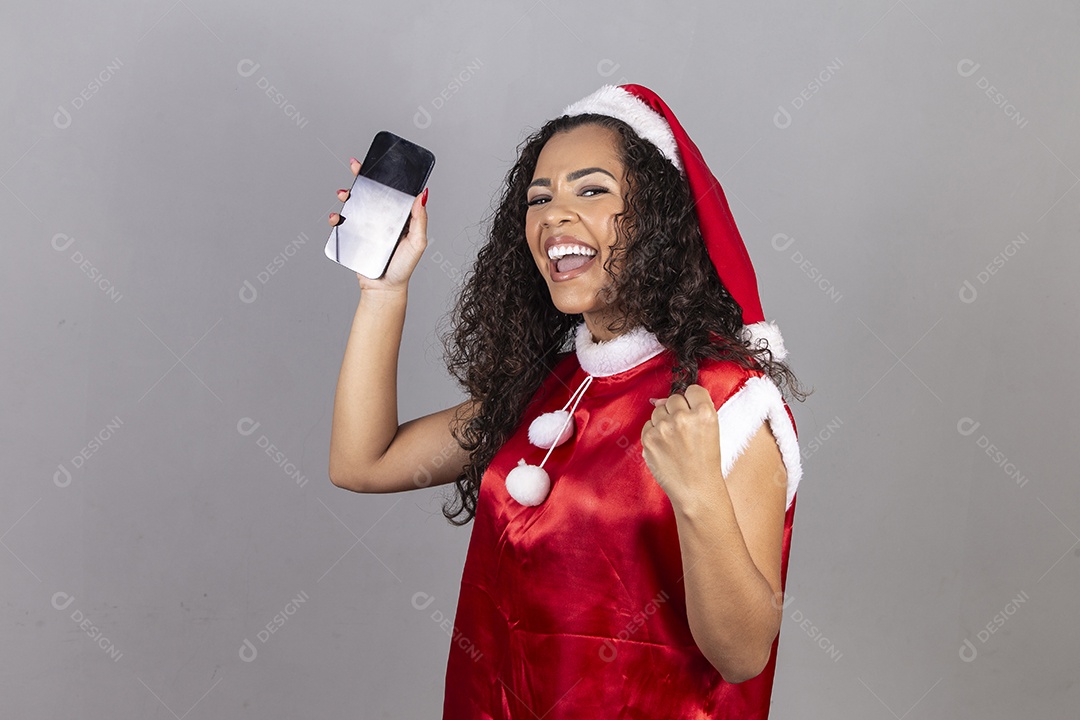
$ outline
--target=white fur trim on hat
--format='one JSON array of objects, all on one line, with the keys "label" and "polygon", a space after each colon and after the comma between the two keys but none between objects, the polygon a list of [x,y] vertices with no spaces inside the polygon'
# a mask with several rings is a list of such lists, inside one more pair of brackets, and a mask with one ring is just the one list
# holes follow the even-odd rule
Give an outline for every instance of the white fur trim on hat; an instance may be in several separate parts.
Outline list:
[{"label": "white fur trim on hat", "polygon": [[758,428],[767,420],[780,450],[787,474],[787,490],[785,510],[790,508],[802,475],[801,458],[795,431],[779,389],[768,376],[756,376],[748,379],[740,390],[732,395],[718,410],[721,446],[721,471],[724,476],[728,474]]},{"label": "white fur trim on hat", "polygon": [[742,333],[744,338],[752,340],[757,349],[763,348],[767,345],[772,354],[774,360],[782,360],[786,358],[787,354],[779,328],[774,322],[766,321],[761,321],[743,327]]},{"label": "white fur trim on hat", "polygon": [[623,88],[613,85],[605,85],[586,97],[567,106],[563,111],[562,115],[575,115],[587,113],[595,113],[617,118],[629,124],[639,136],[657,146],[663,154],[683,173],[683,166],[674,136],[665,118],[642,100]]}]

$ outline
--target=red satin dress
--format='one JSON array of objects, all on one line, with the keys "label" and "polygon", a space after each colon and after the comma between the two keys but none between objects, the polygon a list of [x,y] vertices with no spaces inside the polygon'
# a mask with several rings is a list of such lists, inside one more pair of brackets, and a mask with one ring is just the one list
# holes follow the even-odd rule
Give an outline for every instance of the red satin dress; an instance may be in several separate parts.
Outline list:
[{"label": "red satin dress", "polygon": [[[496,455],[483,476],[461,585],[445,680],[443,720],[571,720],[681,718],[767,718],[779,637],[774,641],[769,662],[761,674],[740,684],[727,683],[696,646],[688,625],[679,540],[672,506],[642,458],[641,429],[654,410],[647,398],[669,396],[673,355],[642,330],[597,344],[582,323],[576,335],[578,352],[564,354],[532,399],[519,428]],[[785,519],[781,577],[785,584],[794,510],[794,489],[801,474],[791,412],[761,371],[743,369],[732,363],[705,361],[697,382],[709,390],[718,409],[744,389],[729,407],[737,416],[721,412],[721,447],[728,467],[765,414],[778,441],[788,470],[788,506]],[[573,411],[573,436],[553,450],[543,466],[552,480],[549,495],[537,506],[524,506],[509,496],[504,480],[520,459],[537,466],[548,451],[529,442],[528,426],[539,414],[561,408],[589,375],[593,377]]]}]

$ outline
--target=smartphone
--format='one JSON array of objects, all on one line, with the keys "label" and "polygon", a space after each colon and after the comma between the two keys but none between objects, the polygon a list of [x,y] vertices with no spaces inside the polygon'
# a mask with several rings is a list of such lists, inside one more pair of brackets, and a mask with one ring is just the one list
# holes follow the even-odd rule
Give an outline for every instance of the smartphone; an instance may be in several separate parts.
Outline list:
[{"label": "smartphone", "polygon": [[340,213],[342,220],[332,231],[324,250],[328,258],[368,278],[375,279],[383,276],[401,239],[405,236],[413,202],[426,186],[435,162],[432,152],[384,129],[375,135]]}]

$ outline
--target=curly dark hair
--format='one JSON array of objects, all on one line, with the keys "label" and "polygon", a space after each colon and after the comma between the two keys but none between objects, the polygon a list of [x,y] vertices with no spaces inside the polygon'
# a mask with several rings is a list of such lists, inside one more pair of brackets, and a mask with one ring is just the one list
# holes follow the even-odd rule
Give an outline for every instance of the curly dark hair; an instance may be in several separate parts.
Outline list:
[{"label": "curly dark hair", "polygon": [[449,370],[480,409],[474,417],[459,417],[451,425],[452,434],[471,458],[455,482],[456,493],[442,508],[451,525],[465,525],[475,516],[481,477],[498,450],[516,429],[529,402],[564,352],[573,347],[573,333],[583,314],[566,315],[555,307],[545,281],[537,268],[525,235],[524,220],[528,208],[527,193],[542,147],[554,135],[588,123],[614,129],[619,156],[627,169],[628,191],[624,212],[616,216],[616,241],[604,269],[609,275],[619,311],[608,329],[616,334],[642,325],[675,354],[670,393],[680,393],[696,382],[701,359],[729,360],[745,368],[760,368],[801,403],[808,396],[786,364],[742,336],[742,309],[721,282],[703,241],[688,183],[656,146],[638,136],[629,125],[613,117],[591,113],[554,118],[519,144],[517,161],[509,170],[500,202],[490,218],[488,241],[481,247],[452,311],[452,333],[441,336]]}]

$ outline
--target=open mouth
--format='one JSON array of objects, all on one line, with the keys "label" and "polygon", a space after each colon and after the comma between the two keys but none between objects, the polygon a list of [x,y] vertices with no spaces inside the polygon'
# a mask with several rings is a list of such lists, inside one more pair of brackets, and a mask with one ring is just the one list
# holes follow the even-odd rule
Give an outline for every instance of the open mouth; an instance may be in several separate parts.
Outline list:
[{"label": "open mouth", "polygon": [[550,260],[551,264],[551,279],[556,282],[568,280],[579,275],[592,267],[594,262],[596,262],[596,256],[569,255],[564,258],[558,258],[554,260]]},{"label": "open mouth", "polygon": [[560,258],[549,260],[550,268],[550,274],[553,281],[557,282],[567,280],[577,276],[588,270],[595,263],[597,255],[589,256],[570,254]]}]

